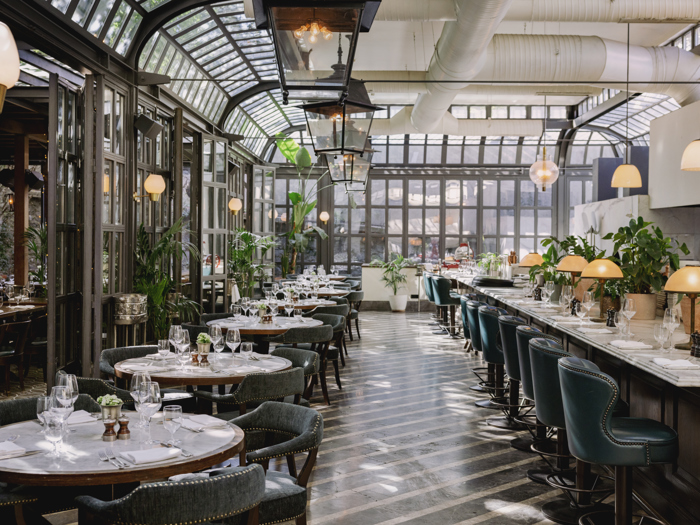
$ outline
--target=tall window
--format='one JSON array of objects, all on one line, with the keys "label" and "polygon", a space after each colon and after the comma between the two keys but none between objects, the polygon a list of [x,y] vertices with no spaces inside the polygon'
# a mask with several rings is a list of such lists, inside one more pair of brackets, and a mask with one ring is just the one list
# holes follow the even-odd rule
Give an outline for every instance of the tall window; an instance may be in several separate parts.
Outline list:
[{"label": "tall window", "polygon": [[[292,217],[292,205],[288,197],[288,192],[300,192],[298,176],[282,177],[278,175],[275,184],[275,205],[274,218],[275,234],[279,236],[275,251],[276,272],[281,276],[281,269],[280,265],[286,239],[281,237],[289,231]],[[298,254],[296,264],[296,273],[302,273],[307,266],[318,266],[320,262],[319,240],[316,235],[312,235],[307,248],[303,253]],[[306,218],[304,225],[304,229],[317,224],[318,205]],[[316,181],[312,177],[308,182],[312,184]]]}]

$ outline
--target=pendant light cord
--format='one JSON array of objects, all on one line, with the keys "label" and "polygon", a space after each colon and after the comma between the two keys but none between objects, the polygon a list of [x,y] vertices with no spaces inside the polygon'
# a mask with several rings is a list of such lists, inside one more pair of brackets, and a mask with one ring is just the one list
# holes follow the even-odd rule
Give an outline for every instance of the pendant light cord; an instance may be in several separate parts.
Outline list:
[{"label": "pendant light cord", "polygon": [[626,164],[629,164],[629,85],[630,63],[630,24],[628,21],[627,28],[627,60],[626,83]]}]

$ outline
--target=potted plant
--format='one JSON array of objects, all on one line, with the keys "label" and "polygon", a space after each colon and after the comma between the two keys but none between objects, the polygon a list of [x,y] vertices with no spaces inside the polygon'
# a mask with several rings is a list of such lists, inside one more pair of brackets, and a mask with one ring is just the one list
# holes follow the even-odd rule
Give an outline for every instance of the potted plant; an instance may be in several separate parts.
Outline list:
[{"label": "potted plant", "polygon": [[480,259],[477,264],[484,274],[490,276],[498,276],[501,263],[501,259],[499,255],[495,253],[484,253],[480,255]]},{"label": "potted plant", "polygon": [[381,280],[393,293],[389,298],[390,305],[392,312],[405,312],[408,298],[408,294],[398,294],[399,289],[403,289],[407,279],[406,275],[402,273],[402,270],[410,265],[410,261],[406,259],[400,254],[396,253],[392,253],[389,261],[385,263],[377,260],[372,262],[372,266],[381,266],[383,273]]},{"label": "potted plant", "polygon": [[274,236],[261,236],[250,232],[240,227],[229,242],[228,251],[229,277],[235,280],[238,286],[242,297],[253,297],[255,284],[258,279],[262,278],[266,269],[270,268],[270,265],[257,262],[264,259],[267,252],[275,246]]},{"label": "potted plant", "polygon": [[555,286],[554,291],[550,297],[550,301],[556,304],[561,293],[562,285],[567,284],[570,280],[569,276],[557,271],[556,268],[561,260],[566,255],[565,251],[560,252],[561,243],[556,237],[550,237],[541,241],[541,245],[548,248],[542,255],[543,263],[540,265],[536,265],[530,268],[529,273],[531,281],[536,281],[540,275],[542,284],[549,281],[553,281]]},{"label": "potted plant", "polygon": [[270,324],[273,322],[272,315],[268,313],[268,307],[264,304],[260,303],[258,307],[258,315],[260,319],[260,324]]},{"label": "potted plant", "polygon": [[111,419],[117,420],[121,415],[121,406],[123,405],[123,401],[115,395],[109,394],[98,397],[97,401],[101,408],[102,420]]},{"label": "potted plant", "polygon": [[642,217],[630,220],[629,225],[619,228],[617,233],[609,233],[603,238],[614,242],[614,259],[622,269],[627,287],[627,297],[635,300],[636,312],[633,319],[640,320],[653,320],[656,316],[656,294],[662,290],[668,278],[668,268],[673,271],[680,269],[679,252],[688,255],[689,251],[685,244],[664,236],[660,228],[652,226],[652,222],[645,221]]},{"label": "potted plant", "polygon": [[38,228],[30,227],[24,232],[24,243],[34,260],[35,265],[35,269],[29,271],[29,279],[39,285],[36,288],[37,297],[46,297],[47,268],[46,264],[47,260],[48,246],[48,229],[43,225]]},{"label": "potted plant", "polygon": [[198,350],[199,358],[199,362],[202,364],[206,364],[208,361],[208,355],[210,350],[211,340],[210,336],[206,333],[200,333],[197,337],[196,342]]}]

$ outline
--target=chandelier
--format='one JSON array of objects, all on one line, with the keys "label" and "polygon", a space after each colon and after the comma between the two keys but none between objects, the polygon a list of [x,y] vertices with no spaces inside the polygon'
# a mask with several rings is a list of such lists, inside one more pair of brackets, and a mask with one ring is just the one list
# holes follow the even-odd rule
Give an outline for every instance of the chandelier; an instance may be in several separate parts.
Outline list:
[{"label": "chandelier", "polygon": [[294,31],[295,38],[299,39],[303,39],[306,32],[309,32],[308,42],[315,45],[320,35],[325,40],[331,40],[333,36],[332,32],[325,26],[321,20],[317,19],[312,19]]}]

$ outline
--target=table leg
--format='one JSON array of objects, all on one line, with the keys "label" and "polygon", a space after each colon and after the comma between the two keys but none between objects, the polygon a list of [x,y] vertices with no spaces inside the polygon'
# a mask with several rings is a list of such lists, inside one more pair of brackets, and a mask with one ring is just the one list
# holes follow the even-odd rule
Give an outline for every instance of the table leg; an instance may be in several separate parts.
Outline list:
[{"label": "table leg", "polygon": [[264,354],[268,354],[269,352],[270,344],[267,338],[269,336],[259,335],[254,335],[254,342],[258,345],[257,353]]}]

